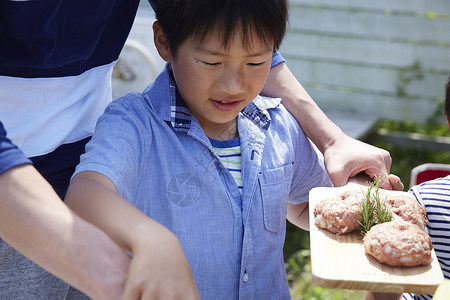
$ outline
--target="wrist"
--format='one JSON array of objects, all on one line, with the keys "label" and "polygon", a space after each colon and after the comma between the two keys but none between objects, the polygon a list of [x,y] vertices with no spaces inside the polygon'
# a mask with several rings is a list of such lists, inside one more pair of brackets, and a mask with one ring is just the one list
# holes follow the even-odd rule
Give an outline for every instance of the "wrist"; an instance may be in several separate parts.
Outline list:
[{"label": "wrist", "polygon": [[135,228],[130,247],[130,252],[134,255],[142,250],[145,251],[149,251],[149,249],[154,249],[166,247],[181,247],[179,242],[176,236],[168,229],[159,223],[151,219],[148,219],[148,222],[142,223]]},{"label": "wrist", "polygon": [[316,140],[319,140],[317,145],[316,143],[316,145],[322,153],[324,153],[328,150],[334,148],[339,147],[339,144],[344,143],[349,138],[337,125],[335,129],[324,130],[324,131],[321,137],[317,137]]}]

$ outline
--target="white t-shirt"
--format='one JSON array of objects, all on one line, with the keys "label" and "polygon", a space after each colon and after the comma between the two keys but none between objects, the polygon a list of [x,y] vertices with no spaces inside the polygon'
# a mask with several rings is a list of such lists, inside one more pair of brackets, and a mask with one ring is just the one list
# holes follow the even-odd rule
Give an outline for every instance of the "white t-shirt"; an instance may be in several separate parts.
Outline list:
[{"label": "white t-shirt", "polygon": [[4,76],[0,76],[0,119],[3,123],[9,138],[29,157],[37,156],[49,153],[62,144],[75,142],[92,135],[97,120],[111,100],[111,76],[114,63],[100,66],[89,70],[79,75],[53,78],[23,78]]}]

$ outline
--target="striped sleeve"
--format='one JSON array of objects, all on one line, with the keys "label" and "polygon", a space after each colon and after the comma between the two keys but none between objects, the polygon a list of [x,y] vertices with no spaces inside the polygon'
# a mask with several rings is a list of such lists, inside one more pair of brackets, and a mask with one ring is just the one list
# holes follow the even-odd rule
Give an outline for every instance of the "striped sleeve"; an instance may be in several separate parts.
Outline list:
[{"label": "striped sleeve", "polygon": [[[450,278],[450,239],[448,238],[450,226],[450,176],[426,182],[418,186],[415,186],[409,191],[414,195],[418,202],[424,206],[427,215],[428,221],[427,227],[428,233],[432,241],[434,249],[444,276],[444,277],[448,279]],[[420,295],[404,294],[402,299],[432,299],[432,295]]]}]

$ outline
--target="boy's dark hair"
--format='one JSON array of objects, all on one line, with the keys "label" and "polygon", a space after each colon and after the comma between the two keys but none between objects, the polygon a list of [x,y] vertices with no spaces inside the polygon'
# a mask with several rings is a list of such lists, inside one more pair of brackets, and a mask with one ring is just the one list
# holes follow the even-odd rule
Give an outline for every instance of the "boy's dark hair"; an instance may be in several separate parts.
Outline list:
[{"label": "boy's dark hair", "polygon": [[258,38],[267,43],[274,42],[274,50],[278,49],[284,36],[286,29],[288,14],[288,0],[158,0],[156,4],[156,18],[167,38],[170,50],[175,57],[178,48],[183,42],[189,38],[193,38],[195,42],[200,42],[209,34],[218,34],[222,39],[222,46],[226,49],[235,33],[241,33],[243,44],[248,47],[251,40],[251,35],[254,31]]},{"label": "boy's dark hair", "polygon": [[445,110],[446,116],[450,118],[450,75],[447,81],[445,96]]}]

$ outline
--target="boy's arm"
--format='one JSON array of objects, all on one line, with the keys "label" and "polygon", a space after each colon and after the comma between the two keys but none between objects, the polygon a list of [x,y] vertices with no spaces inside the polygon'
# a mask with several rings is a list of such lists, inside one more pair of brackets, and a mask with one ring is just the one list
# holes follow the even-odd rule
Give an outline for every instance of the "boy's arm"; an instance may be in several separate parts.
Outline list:
[{"label": "boy's arm", "polygon": [[300,228],[304,230],[309,231],[309,206],[307,202],[305,202],[300,204],[296,204],[288,203],[287,213],[287,217],[288,221]]},{"label": "boy's arm", "polygon": [[107,177],[95,172],[81,172],[74,177],[70,185],[65,199],[66,203],[70,207],[84,219],[100,228],[110,236],[123,250],[133,255],[123,297],[125,299],[199,299],[198,294],[192,274],[179,242],[175,235],[163,226],[148,217],[124,199],[118,195],[115,185]]},{"label": "boy's arm", "polygon": [[331,122],[312,99],[290,71],[284,62],[272,67],[261,94],[273,97],[281,97],[285,106],[298,122],[305,133],[317,146],[324,155],[325,165],[332,181],[335,186],[341,186],[347,183],[349,178],[363,171],[367,173],[372,179],[379,176],[383,177],[381,184],[383,188],[390,189],[391,187],[387,178],[391,165],[391,159],[388,152],[357,140],[351,138],[342,132],[336,125]]},{"label": "boy's arm", "polygon": [[0,237],[19,251],[55,275],[66,281],[95,299],[119,299],[123,291],[130,260],[124,252],[103,232],[80,218],[67,207],[32,165],[24,164],[12,168],[0,175]]}]

